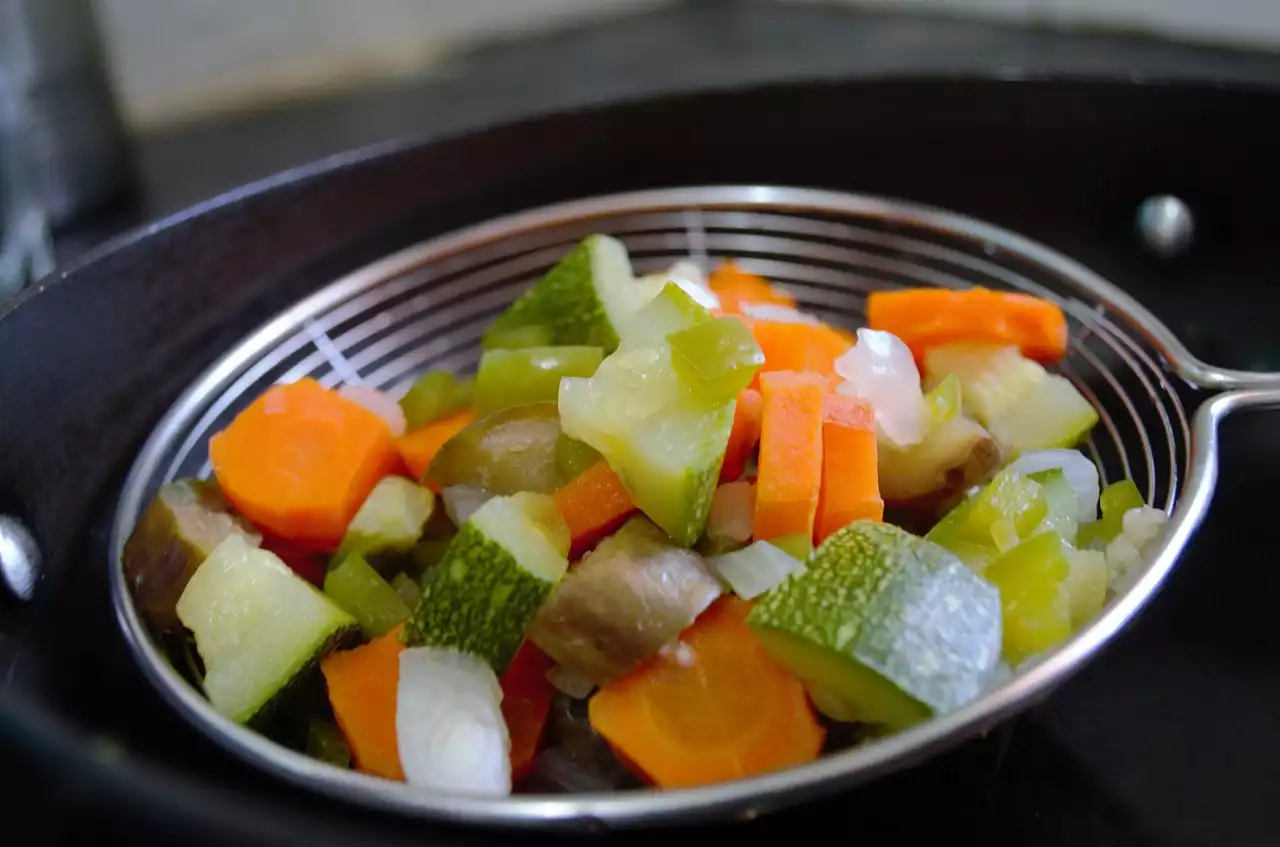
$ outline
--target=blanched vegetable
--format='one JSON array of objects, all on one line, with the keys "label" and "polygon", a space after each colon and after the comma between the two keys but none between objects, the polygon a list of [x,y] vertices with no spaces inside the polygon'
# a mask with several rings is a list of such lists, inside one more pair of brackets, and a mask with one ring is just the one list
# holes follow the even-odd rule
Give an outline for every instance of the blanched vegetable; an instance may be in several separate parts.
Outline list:
[{"label": "blanched vegetable", "polygon": [[805,563],[814,550],[812,538],[805,534],[794,534],[776,538],[769,542],[775,547],[791,556],[801,563]]},{"label": "blanched vegetable", "polygon": [[813,533],[822,474],[822,418],[826,382],[820,375],[775,372],[763,375],[761,382],[764,406],[756,495],[754,528],[756,539],[765,540],[795,533]]},{"label": "blanched vegetable", "polygon": [[1067,555],[1067,547],[1057,534],[1045,532],[1031,538],[993,560],[984,571],[984,577],[999,589],[1003,616],[1003,657],[1015,664],[1030,656],[1048,649],[1070,636],[1072,630],[1071,603],[1065,582],[1070,571]]},{"label": "blanched vegetable", "polygon": [[1035,385],[1005,416],[991,422],[989,427],[994,437],[1003,444],[1012,455],[1042,449],[1071,447],[1083,441],[1098,422],[1097,412],[1089,402],[1069,380],[1057,374],[1047,374],[1044,379]]},{"label": "blanched vegetable", "polygon": [[1105,555],[1112,589],[1119,593],[1127,587],[1127,583],[1138,570],[1149,548],[1158,537],[1168,518],[1165,513],[1151,507],[1144,506],[1124,512],[1122,532],[1107,544]]},{"label": "blanched vegetable", "polygon": [[[417,480],[424,480],[430,465],[436,454],[452,437],[475,421],[475,414],[469,407],[450,414],[413,430],[403,437],[396,439],[396,448],[405,464]],[[433,485],[428,479],[425,484]]]},{"label": "blanched vegetable", "polygon": [[668,335],[673,367],[676,373],[701,400],[709,404],[718,404],[731,401],[750,384],[765,360],[764,355],[750,332],[740,320],[732,317],[723,317],[701,322]]},{"label": "blanched vegetable", "polygon": [[733,482],[741,479],[748,463],[759,443],[763,414],[763,397],[757,390],[747,388],[738,394],[729,438],[726,447],[720,474],[720,482]]},{"label": "blanched vegetable", "polygon": [[725,548],[741,547],[752,539],[754,528],[755,487],[751,482],[739,481],[722,485],[716,489],[707,519],[706,537],[714,545]]},{"label": "blanched vegetable", "polygon": [[822,433],[822,478],[817,517],[815,539],[819,543],[840,528],[860,519],[879,521],[883,519],[884,505],[879,489],[877,450],[874,414],[868,401],[837,395],[829,395],[824,402]]},{"label": "blanched vegetable", "polygon": [[557,468],[562,478],[567,481],[571,481],[602,460],[601,454],[589,445],[562,433],[557,442],[556,449]]},{"label": "blanched vegetable", "polygon": [[674,263],[664,271],[645,275],[637,279],[637,283],[646,290],[645,302],[652,298],[669,282],[674,283],[699,304],[708,309],[719,309],[721,304],[718,297],[709,287],[705,276],[697,264],[688,260],[681,260]]},{"label": "blanched vegetable", "polygon": [[407,608],[411,610],[417,606],[421,599],[421,588],[417,581],[401,571],[392,580],[390,584]]},{"label": "blanched vegetable", "polygon": [[621,523],[636,507],[622,482],[605,461],[600,460],[595,465],[566,484],[554,496],[555,502],[567,525],[572,539],[571,555],[579,554]]},{"label": "blanched vegetable", "polygon": [[775,588],[789,576],[803,570],[803,566],[797,559],[766,541],[758,541],[745,548],[709,559],[708,564],[735,593],[744,600],[751,600]]},{"label": "blanched vegetable", "polygon": [[176,629],[179,625],[175,606],[192,575],[200,565],[227,536],[234,533],[241,535],[254,547],[262,538],[247,522],[232,515],[230,505],[213,483],[184,479],[163,486],[149,504],[124,546],[122,560],[126,578],[138,607],[149,624],[162,630]]},{"label": "blanched vegetable", "polygon": [[979,342],[1014,345],[1027,357],[1048,362],[1057,361],[1065,355],[1067,344],[1067,323],[1062,309],[1048,300],[1020,293],[992,291],[979,287],[960,292],[936,287],[872,292],[867,299],[867,320],[871,327],[893,333],[902,339],[918,357],[931,348],[954,342]]},{"label": "blanched vegetable", "polygon": [[1068,597],[1071,625],[1076,630],[1098,613],[1105,604],[1108,587],[1108,569],[1105,555],[1100,551],[1065,548],[1069,568],[1064,586]]},{"label": "blanched vegetable", "polygon": [[499,672],[505,668],[520,645],[529,622],[566,571],[570,535],[551,497],[523,492],[509,497],[497,497],[485,504],[460,529],[439,565],[428,572],[423,583],[423,598],[407,626],[406,644],[454,648],[479,656]]},{"label": "blanched vegetable", "polygon": [[333,723],[313,718],[309,724],[306,745],[306,752],[308,756],[339,768],[349,768],[351,761],[351,751],[340,730]]},{"label": "blanched vegetable", "polygon": [[354,619],[290,570],[275,555],[249,545],[240,533],[228,534],[191,578],[176,605],[177,618],[192,632],[205,672],[202,688],[217,712],[242,725],[260,717],[295,680],[312,668],[319,659],[342,642],[356,628]]},{"label": "blanched vegetable", "polygon": [[552,493],[565,482],[559,472],[556,455],[561,428],[555,403],[531,403],[500,410],[476,420],[451,438],[436,452],[427,473],[427,478],[444,488],[462,485],[484,489],[496,495],[507,495],[523,492]]},{"label": "blanched vegetable", "polygon": [[360,647],[330,654],[320,662],[330,702],[336,721],[351,749],[354,763],[360,771],[393,780],[404,780],[404,774],[400,764],[396,733],[397,690],[400,672],[400,655],[404,649],[398,628]]},{"label": "blanched vegetable", "polygon": [[981,425],[966,417],[958,416],[945,421],[930,430],[920,443],[902,450],[882,441],[878,446],[879,482],[884,499],[897,503],[909,503],[915,501],[947,501],[985,480],[1000,465],[1001,453],[999,445]]},{"label": "blanched vegetable", "polygon": [[478,415],[482,416],[498,410],[527,403],[556,402],[561,377],[589,377],[595,372],[604,356],[600,347],[577,346],[487,350],[481,358],[475,381],[474,406]]},{"label": "blanched vegetable", "polygon": [[459,379],[452,372],[435,370],[426,373],[414,382],[399,402],[405,417],[407,429],[412,431],[471,406],[474,390],[474,380],[470,378]]},{"label": "blanched vegetable", "polygon": [[820,752],[823,735],[799,683],[769,658],[743,621],[751,606],[735,598],[725,598],[707,611],[681,639],[688,648],[688,658],[660,656],[632,674],[597,692],[588,703],[591,724],[628,761],[661,788],[682,787],[747,777],[812,761]]},{"label": "blanched vegetable", "polygon": [[236,417],[226,429],[209,439],[210,457],[219,486],[238,511],[255,524],[284,539],[320,549],[333,549],[340,541],[349,522],[376,483],[394,469],[396,457],[391,434],[381,418],[308,378],[291,384],[273,386]]},{"label": "blanched vegetable", "polygon": [[614,238],[603,235],[592,235],[582,241],[528,291],[519,297],[486,331],[483,342],[485,348],[578,345],[598,347],[610,352],[618,346],[620,331],[629,317],[642,305],[643,290],[634,284],[634,278],[626,248]]},{"label": "blanched vegetable", "polygon": [[926,535],[927,539],[948,549],[980,572],[991,557],[1012,547],[1035,532],[1049,513],[1043,490],[1035,481],[1006,469],[979,492],[954,508]]},{"label": "blanched vegetable", "polygon": [[565,433],[586,442],[601,453],[620,478],[635,504],[679,543],[691,546],[702,532],[732,426],[734,403],[712,404],[681,383],[672,366],[665,335],[711,318],[676,286],[670,285],[637,313],[629,324],[620,350],[607,358],[591,379],[565,378],[561,384],[559,409]]},{"label": "blanched vegetable", "polygon": [[1025,475],[1056,469],[1061,471],[1065,481],[1075,495],[1077,505],[1073,514],[1074,519],[1081,523],[1093,521],[1097,516],[1100,493],[1100,480],[1096,465],[1077,450],[1055,449],[1024,453],[1008,466],[1010,470]]},{"label": "blanched vegetable", "polygon": [[727,259],[719,264],[708,278],[708,286],[719,298],[721,310],[729,314],[740,313],[744,303],[770,304],[793,308],[797,305],[795,299],[785,292],[773,286],[763,278],[744,270],[731,260]]},{"label": "blanched vegetable", "polygon": [[782,371],[815,373],[827,378],[835,378],[837,360],[851,348],[848,340],[824,324],[798,323],[793,320],[764,320],[743,318],[749,322],[752,333],[764,354],[765,362],[759,373]]},{"label": "blanched vegetable", "polygon": [[404,435],[407,430],[406,418],[398,402],[383,392],[369,386],[348,383],[341,386],[337,393],[341,396],[365,408],[379,417],[387,426],[392,436],[397,437]]},{"label": "blanched vegetable", "polygon": [[396,702],[395,727],[401,763],[408,783],[427,789],[501,795],[511,793],[510,737],[501,709],[502,691],[490,665],[470,653],[439,647],[415,647],[401,652]]},{"label": "blanched vegetable", "polygon": [[418,540],[435,507],[435,495],[427,489],[401,477],[391,476],[384,478],[375,486],[350,522],[334,559],[338,563],[351,554],[359,554],[366,557],[387,553],[403,553],[409,551]]},{"label": "blanched vegetable", "polygon": [[1129,479],[1124,479],[1110,485],[1100,493],[1099,504],[1101,515],[1096,522],[1081,525],[1078,541],[1081,547],[1096,543],[1104,546],[1118,536],[1123,530],[1123,521],[1125,514],[1131,510],[1144,507],[1146,504],[1135,483]]},{"label": "blanched vegetable", "polygon": [[556,690],[567,696],[577,700],[584,700],[594,692],[596,686],[578,671],[563,665],[556,664],[547,674],[547,680]]},{"label": "blanched vegetable", "polygon": [[860,328],[857,332],[858,343],[835,362],[835,369],[843,381],[835,390],[843,395],[867,400],[873,407],[878,431],[885,440],[900,448],[918,444],[924,437],[931,423],[930,409],[925,404],[919,373],[911,351],[892,333]]},{"label": "blanched vegetable", "polygon": [[502,692],[501,709],[510,737],[510,755],[512,779],[518,780],[530,771],[548,718],[554,691],[548,676],[553,667],[553,661],[529,641],[525,641],[498,680]]},{"label": "blanched vegetable", "polygon": [[465,485],[456,485],[442,489],[441,496],[447,514],[455,526],[461,526],[482,506],[496,495],[482,488]]},{"label": "blanched vegetable", "polygon": [[805,568],[759,600],[747,620],[772,657],[803,680],[818,709],[835,720],[872,722],[898,727],[924,719],[928,714],[960,707],[983,693],[985,679],[1000,657],[1001,626],[999,593],[945,550],[888,524],[859,521],[835,533],[814,552]]},{"label": "blanched vegetable", "polygon": [[559,663],[574,669],[599,686],[622,676],[676,637],[721,593],[721,586],[697,554],[676,546],[662,531],[642,517],[634,517],[614,535],[600,543],[565,578],[535,616],[527,636]]},{"label": "blanched vegetable", "polygon": [[324,593],[358,622],[367,637],[376,639],[407,619],[411,611],[391,585],[378,574],[359,553],[351,553],[327,572],[324,582]]}]

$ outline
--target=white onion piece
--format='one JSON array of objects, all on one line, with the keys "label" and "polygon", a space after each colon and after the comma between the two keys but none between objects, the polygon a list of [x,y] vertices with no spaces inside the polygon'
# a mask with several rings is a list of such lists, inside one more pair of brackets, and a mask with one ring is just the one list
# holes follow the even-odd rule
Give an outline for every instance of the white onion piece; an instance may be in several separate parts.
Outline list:
[{"label": "white onion piece", "polygon": [[595,690],[595,685],[580,673],[572,668],[563,665],[557,664],[546,674],[546,678],[554,688],[573,699],[580,700],[585,699]]},{"label": "white onion piece", "polygon": [[743,599],[750,600],[771,590],[792,574],[803,570],[804,566],[794,558],[766,541],[758,541],[743,549],[708,559],[708,565]]},{"label": "white onion piece", "polygon": [[1007,467],[1015,472],[1024,475],[1055,469],[1060,469],[1066,482],[1076,495],[1078,506],[1076,519],[1083,523],[1096,520],[1101,487],[1097,466],[1079,451],[1071,449],[1049,449],[1022,454]]},{"label": "white onion piece", "polygon": [[407,427],[405,415],[398,402],[385,393],[367,386],[347,383],[338,389],[338,393],[345,398],[371,411],[386,423],[393,436],[398,437],[405,434]]},{"label": "white onion piece", "polygon": [[754,529],[755,485],[748,481],[737,481],[723,485],[716,489],[709,508],[706,529],[707,537],[714,539],[726,539],[737,542],[748,542],[752,536]]},{"label": "white onion piece", "polygon": [[791,307],[777,304],[744,302],[740,306],[741,311],[748,317],[755,319],[787,323],[794,323],[810,325],[816,325],[820,322],[816,317],[803,313]]},{"label": "white onion piece", "polygon": [[930,418],[922,390],[919,372],[910,349],[894,334],[864,328],[857,330],[857,343],[834,363],[836,372],[845,380],[837,388],[838,393],[867,400],[873,407],[880,434],[895,446],[905,447],[920,443],[928,430]]},{"label": "white onion piece", "polygon": [[511,793],[510,738],[500,707],[502,694],[497,678],[488,664],[472,655],[444,648],[422,647],[405,649],[401,654],[395,721],[399,756],[408,784],[435,790],[451,790],[492,795],[506,795]]},{"label": "white onion piece", "polygon": [[461,527],[470,517],[477,510],[495,496],[486,489],[464,485],[445,487],[441,492],[441,497],[447,514],[457,527]]}]

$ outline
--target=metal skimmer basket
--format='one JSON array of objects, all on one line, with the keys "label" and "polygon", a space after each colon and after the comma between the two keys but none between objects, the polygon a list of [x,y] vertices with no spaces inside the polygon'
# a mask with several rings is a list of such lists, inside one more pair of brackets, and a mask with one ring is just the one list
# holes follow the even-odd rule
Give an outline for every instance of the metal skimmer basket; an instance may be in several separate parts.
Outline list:
[{"label": "metal skimmer basket", "polygon": [[[1217,369],[1198,360],[1144,307],[1081,265],[1020,235],[959,215],[887,199],[794,188],[742,186],[647,191],[571,202],[521,213],[430,240],[333,282],[263,326],[216,362],[173,406],[146,443],[126,483],[113,530],[113,601],[127,640],[150,680],[178,711],[222,746],[281,777],[351,801],[420,816],[491,825],[556,825],[589,829],[758,815],[781,806],[836,791],[910,764],[983,731],[1038,701],[1095,655],[1153,596],[1206,511],[1215,481],[1217,424],[1236,408],[1280,406],[1280,376]],[[594,232],[613,234],[627,245],[638,273],[658,271],[687,256],[706,266],[727,256],[792,292],[803,309],[848,328],[862,325],[866,292],[908,286],[985,287],[1029,292],[1056,301],[1069,316],[1070,352],[1060,368],[1091,400],[1102,419],[1086,448],[1108,481],[1131,476],[1150,502],[1173,516],[1149,560],[1097,618],[1061,647],[978,702],[877,742],[830,755],[803,767],[698,789],[486,798],[433,793],[320,764],[224,719],[174,670],[146,629],[126,588],[118,553],[147,501],[161,485],[180,476],[209,475],[207,439],[270,385],[310,376],[331,387],[352,380],[393,391],[429,367],[471,370],[479,357],[481,332],[500,311],[583,237]],[[1182,400],[1202,390],[1236,389],[1209,398],[1190,419]]]}]

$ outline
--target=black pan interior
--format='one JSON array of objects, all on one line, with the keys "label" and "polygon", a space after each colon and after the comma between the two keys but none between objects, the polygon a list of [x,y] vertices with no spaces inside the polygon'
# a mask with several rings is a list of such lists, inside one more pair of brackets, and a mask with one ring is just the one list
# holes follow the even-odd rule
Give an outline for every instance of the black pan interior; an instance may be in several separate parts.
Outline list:
[{"label": "black pan interior", "polygon": [[[308,292],[388,252],[463,225],[543,203],[616,191],[689,184],[776,183],[893,195],[962,211],[1025,233],[1084,261],[1146,302],[1201,354],[1232,366],[1230,339],[1206,334],[1197,304],[1209,303],[1244,334],[1267,321],[1256,308],[1274,270],[1273,220],[1262,198],[1280,197],[1280,94],[1270,90],[1181,84],[935,79],[789,85],[660,99],[547,117],[427,145],[399,143],[337,157],[241,190],[113,243],[0,313],[0,513],[15,513],[33,527],[48,561],[35,603],[0,608],[0,743],[42,779],[24,790],[66,792],[119,822],[146,820],[186,838],[258,837],[315,844],[358,836],[366,843],[412,837],[416,843],[462,841],[462,835],[353,811],[281,786],[220,752],[169,712],[135,669],[111,620],[106,581],[107,522],[123,475],[150,428],[190,380],[241,336]],[[1204,225],[1194,251],[1175,265],[1162,264],[1141,250],[1131,228],[1135,207],[1146,195],[1169,192],[1187,199]],[[998,768],[1002,740],[996,736],[902,779],[942,785],[961,780],[973,763]],[[874,786],[858,794],[857,804],[886,833],[913,834],[890,787]],[[961,796],[952,814],[980,814]],[[759,826],[784,833],[786,817]],[[1221,296],[1224,273],[1234,287],[1231,299]]]}]

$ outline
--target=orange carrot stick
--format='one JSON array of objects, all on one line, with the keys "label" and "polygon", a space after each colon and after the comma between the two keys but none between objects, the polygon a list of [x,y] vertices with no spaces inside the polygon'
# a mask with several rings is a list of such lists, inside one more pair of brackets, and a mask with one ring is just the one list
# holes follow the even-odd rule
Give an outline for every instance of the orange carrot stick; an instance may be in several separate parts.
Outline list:
[{"label": "orange carrot stick", "polygon": [[778,371],[815,372],[831,379],[835,374],[834,362],[852,346],[839,332],[824,324],[815,325],[766,320],[755,320],[748,322],[753,334],[765,357],[765,363],[757,373],[757,381],[764,373]]},{"label": "orange carrot stick", "polygon": [[879,492],[876,437],[873,409],[867,401],[830,393],[825,399],[823,425],[823,469],[815,538],[815,543],[820,543],[833,532],[858,519],[883,520],[884,504]]},{"label": "orange carrot stick", "polygon": [[635,505],[619,478],[606,461],[601,460],[559,489],[554,495],[554,499],[570,530],[572,541],[571,556],[577,556],[615,528],[635,509]]},{"label": "orange carrot stick", "polygon": [[796,304],[794,298],[771,285],[766,279],[743,270],[731,260],[726,259],[712,272],[708,279],[708,285],[720,300],[722,312],[726,314],[741,314],[742,303],[771,304],[795,308]]},{"label": "orange carrot stick", "polygon": [[219,487],[242,515],[275,536],[307,548],[325,550],[338,546],[347,525],[376,483],[396,468],[396,456],[389,428],[376,414],[307,378],[292,384],[273,386],[236,417],[228,427],[209,440],[210,457]]},{"label": "orange carrot stick", "polygon": [[509,732],[511,749],[512,779],[518,779],[527,774],[533,764],[549,714],[554,688],[546,678],[555,663],[530,641],[525,641],[498,680],[503,693],[501,708]]},{"label": "orange carrot stick", "polygon": [[405,649],[399,637],[403,625],[356,649],[332,653],[320,661],[336,722],[348,741],[355,764],[361,771],[394,780],[404,780],[399,757],[396,730],[396,716],[400,653]]},{"label": "orange carrot stick", "polygon": [[720,482],[730,482],[739,480],[742,476],[750,456],[759,444],[763,414],[763,398],[759,391],[748,388],[739,393],[736,403],[734,418],[722,466],[720,477]]},{"label": "orange carrot stick", "polygon": [[762,376],[763,415],[757,478],[757,493],[754,517],[754,535],[757,540],[766,540],[796,533],[813,534],[822,474],[822,415],[827,383],[821,375],[810,373],[774,372]]},{"label": "orange carrot stick", "polygon": [[1024,294],[975,288],[964,291],[941,289],[914,289],[874,292],[868,296],[867,310],[868,324],[871,328],[890,332],[902,339],[919,359],[929,347],[954,342],[977,342],[1017,346],[1025,356],[1045,362],[1056,362],[1064,356],[1067,348],[1067,323],[1062,309],[1048,300]]},{"label": "orange carrot stick", "polygon": [[[396,439],[395,446],[403,460],[417,480],[423,480],[433,457],[443,444],[476,419],[473,409],[468,408],[453,413],[416,429]],[[428,482],[429,487],[435,485]]]},{"label": "orange carrot stick", "polygon": [[591,725],[616,749],[620,758],[662,788],[685,787],[747,777],[812,761],[818,756],[824,736],[800,683],[768,657],[744,620],[751,605],[733,596],[716,601],[681,637],[688,650],[686,656],[659,654],[625,677],[598,691],[587,704]]}]

